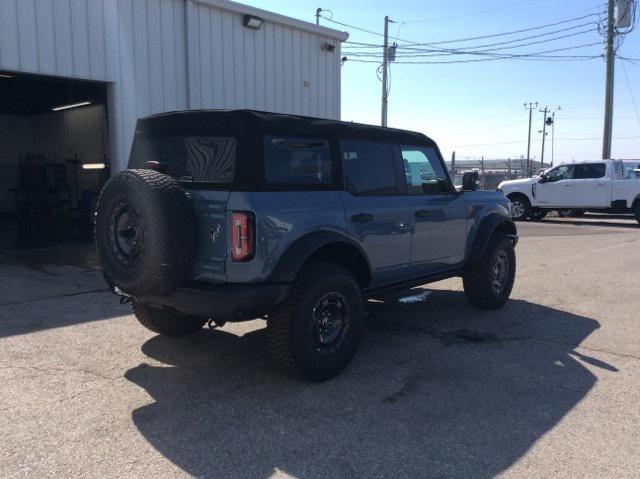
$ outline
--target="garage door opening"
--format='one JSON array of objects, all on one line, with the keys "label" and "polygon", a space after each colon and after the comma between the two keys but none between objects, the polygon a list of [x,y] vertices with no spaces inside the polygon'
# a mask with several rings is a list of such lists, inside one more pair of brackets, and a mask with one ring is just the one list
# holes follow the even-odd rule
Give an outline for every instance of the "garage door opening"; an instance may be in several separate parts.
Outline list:
[{"label": "garage door opening", "polygon": [[28,248],[91,241],[92,217],[98,193],[110,174],[108,144],[107,83],[82,81],[0,71],[0,252],[12,248]]}]

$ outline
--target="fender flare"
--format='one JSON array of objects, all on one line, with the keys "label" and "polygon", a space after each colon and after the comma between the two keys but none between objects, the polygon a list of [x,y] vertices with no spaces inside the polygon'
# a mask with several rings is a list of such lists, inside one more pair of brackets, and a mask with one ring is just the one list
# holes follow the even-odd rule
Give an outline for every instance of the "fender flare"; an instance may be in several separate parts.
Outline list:
[{"label": "fender flare", "polygon": [[328,231],[318,231],[302,236],[286,249],[279,259],[269,279],[275,282],[290,282],[294,281],[298,273],[307,260],[315,253],[323,247],[332,244],[340,243],[348,245],[355,248],[361,255],[364,259],[368,268],[370,275],[372,270],[370,262],[362,247],[355,241],[347,236],[336,232]]},{"label": "fender flare", "polygon": [[501,227],[505,229],[507,236],[511,238],[515,245],[518,239],[516,226],[514,220],[499,213],[492,213],[485,217],[481,222],[473,239],[473,243],[467,257],[466,264],[470,264],[478,261],[483,255],[492,236],[497,229]]}]

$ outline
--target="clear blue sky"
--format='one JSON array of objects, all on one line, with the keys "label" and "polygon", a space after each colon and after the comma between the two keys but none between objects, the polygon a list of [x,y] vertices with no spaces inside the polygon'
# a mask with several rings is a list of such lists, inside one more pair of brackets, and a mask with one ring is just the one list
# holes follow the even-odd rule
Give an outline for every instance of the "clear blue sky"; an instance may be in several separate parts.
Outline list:
[{"label": "clear blue sky", "polygon": [[[555,144],[555,162],[600,158],[604,102],[605,62],[600,58],[584,61],[538,61],[504,60],[474,63],[409,65],[393,63],[389,101],[389,126],[420,131],[436,139],[447,159],[455,149],[458,157],[516,158],[525,155],[528,117],[523,105],[525,101],[539,102],[540,107],[563,107],[556,115]],[[605,0],[486,0],[397,0],[392,2],[377,0],[244,0],[243,3],[312,22],[317,7],[333,11],[333,20],[382,33],[384,14],[396,21],[390,28],[390,35],[415,42],[432,42],[493,34],[549,24],[605,10]],[[632,91],[640,111],[640,62],[633,63],[617,60],[616,65],[613,158],[640,158],[640,122],[632,98]],[[342,120],[379,124],[381,84],[376,75],[377,64],[347,62],[342,69]],[[604,40],[596,30],[567,38],[507,51],[511,53],[537,52],[599,42],[596,46],[574,50],[566,50],[548,55],[598,55],[604,52]],[[455,48],[466,48],[573,27],[590,21],[597,22],[597,16],[582,20],[516,35],[440,46]],[[640,26],[626,37],[618,52],[622,56],[640,58]],[[381,37],[321,20],[321,24],[350,32],[349,41],[379,44]],[[540,158],[542,114],[535,110],[532,137],[532,157]],[[553,35],[558,36],[589,30],[589,25]],[[550,160],[550,134],[544,159]],[[438,57],[429,59],[450,60],[455,57]],[[546,40],[548,36],[527,41]]]}]

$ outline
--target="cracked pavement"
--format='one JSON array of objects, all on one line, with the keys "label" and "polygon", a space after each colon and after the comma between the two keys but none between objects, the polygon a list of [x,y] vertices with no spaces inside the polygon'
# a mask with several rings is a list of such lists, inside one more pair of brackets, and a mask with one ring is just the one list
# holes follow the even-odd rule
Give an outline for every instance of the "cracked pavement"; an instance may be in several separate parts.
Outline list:
[{"label": "cracked pavement", "polygon": [[553,218],[539,223],[519,223],[518,274],[512,299],[501,311],[476,312],[465,303],[460,280],[453,279],[426,286],[431,292],[423,302],[401,303],[394,300],[367,303],[366,335],[354,361],[340,377],[322,384],[301,383],[272,370],[265,357],[263,321],[236,324],[175,340],[156,336],[137,325],[128,308],[107,292],[94,262],[72,261],[76,252],[0,261],[0,414],[0,477],[343,477],[568,478],[637,477],[640,467],[640,335],[638,328],[640,269],[640,230],[631,219],[590,216],[578,220]]}]

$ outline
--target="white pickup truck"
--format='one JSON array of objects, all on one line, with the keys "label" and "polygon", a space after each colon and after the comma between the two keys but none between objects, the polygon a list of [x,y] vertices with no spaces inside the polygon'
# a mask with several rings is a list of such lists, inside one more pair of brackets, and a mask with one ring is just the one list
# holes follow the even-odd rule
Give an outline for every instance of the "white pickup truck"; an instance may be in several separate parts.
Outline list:
[{"label": "white pickup truck", "polygon": [[538,176],[532,178],[504,181],[498,186],[498,190],[503,192],[512,203],[512,213],[515,220],[531,219],[536,220],[541,219],[550,211],[571,210],[575,212],[594,211],[634,214],[640,224],[640,179],[637,171],[640,167],[640,160],[637,168],[629,169],[629,164],[620,160],[599,160],[560,165],[546,170]]}]

